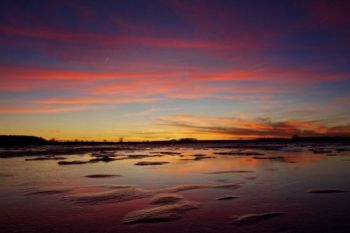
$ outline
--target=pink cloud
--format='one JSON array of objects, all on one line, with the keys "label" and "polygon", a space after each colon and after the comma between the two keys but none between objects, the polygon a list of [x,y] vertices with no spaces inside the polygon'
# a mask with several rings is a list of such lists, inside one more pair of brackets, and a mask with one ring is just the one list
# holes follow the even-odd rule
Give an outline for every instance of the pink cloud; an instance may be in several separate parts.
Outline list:
[{"label": "pink cloud", "polygon": [[41,107],[35,106],[31,107],[15,107],[5,108],[1,107],[0,109],[0,113],[5,114],[51,114],[67,112],[78,111],[92,110],[101,109],[101,107],[91,106],[77,106],[69,107],[65,106],[61,107],[53,107],[51,106],[47,107],[39,106]]},{"label": "pink cloud", "polygon": [[84,32],[78,32],[53,29],[47,27],[43,27],[39,29],[16,28],[8,25],[0,25],[0,33],[15,37],[25,37],[50,40],[55,41],[60,41],[72,43],[76,43],[90,45],[94,46],[99,45],[111,47],[112,46],[128,46],[139,45],[152,47],[167,48],[201,49],[222,49],[237,48],[242,46],[242,42],[238,41],[234,43],[223,43],[219,41],[194,39],[178,38],[170,38],[158,36],[145,36],[123,35],[107,35]]},{"label": "pink cloud", "polygon": [[118,104],[137,103],[148,103],[157,102],[160,100],[156,98],[128,98],[122,97],[114,98],[92,97],[79,97],[77,98],[54,98],[44,99],[37,101],[38,104],[45,105],[74,105],[95,104]]},{"label": "pink cloud", "polygon": [[[192,90],[198,86],[201,90],[205,91],[205,82],[216,82],[219,86],[221,81],[271,81],[277,84],[289,83],[300,84],[306,84],[324,81],[331,81],[348,79],[350,74],[347,72],[325,72],[321,70],[313,69],[287,69],[277,68],[244,70],[240,69],[213,72],[197,70],[183,71],[179,68],[172,71],[147,71],[143,72],[117,71],[87,71],[71,70],[53,69],[45,67],[4,66],[0,66],[1,72],[0,89],[7,90],[21,90],[25,89],[49,87],[53,84],[60,86],[59,82],[67,84],[67,80],[71,83],[76,82],[96,82],[106,80],[114,81],[119,80],[127,82],[129,88],[136,88],[140,86],[146,88],[152,85],[158,86],[159,90],[170,91],[180,86],[192,85]],[[264,92],[277,91],[277,89],[271,90],[274,87],[263,87],[258,86],[251,88],[250,92]],[[113,91],[114,85],[104,87],[101,91]],[[223,85],[220,90],[225,89],[230,89],[230,87]],[[248,92],[248,87],[242,88],[244,92]],[[101,87],[98,86],[95,88],[97,92]],[[116,85],[123,86],[122,82]],[[208,89],[219,88],[217,87],[212,87]]]}]

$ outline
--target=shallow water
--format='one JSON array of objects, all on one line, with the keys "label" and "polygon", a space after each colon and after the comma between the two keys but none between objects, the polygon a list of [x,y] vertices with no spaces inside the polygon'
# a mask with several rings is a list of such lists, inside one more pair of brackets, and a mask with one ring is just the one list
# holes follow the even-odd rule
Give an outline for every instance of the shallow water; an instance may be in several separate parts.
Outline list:
[{"label": "shallow water", "polygon": [[[58,165],[59,160],[40,160],[24,161],[35,157],[27,150],[23,150],[22,157],[0,158],[1,167],[0,178],[0,222],[3,232],[120,232],[248,232],[348,232],[350,225],[350,192],[328,193],[308,193],[309,190],[333,190],[350,191],[350,151],[337,151],[336,149],[350,148],[350,145],[330,144],[322,145],[326,152],[309,150],[314,148],[319,149],[320,145],[313,144],[291,145],[272,145],[232,144],[201,144],[152,145],[149,149],[144,145],[134,145],[127,148],[108,148],[102,155],[113,155],[114,161],[67,165]],[[182,212],[171,221],[154,221],[145,223],[125,224],[121,220],[132,211],[156,207],[150,203],[154,196],[165,192],[172,192],[182,196],[186,201],[198,203],[200,207]],[[133,186],[130,190],[139,189],[145,191],[146,195],[135,198],[126,197],[129,193],[101,201],[88,199],[100,192],[107,193],[118,189],[118,185]],[[261,214],[270,212],[285,212],[286,214],[246,224],[235,224],[236,217],[248,214]],[[59,153],[59,157],[66,157],[65,161],[88,161],[95,158],[96,151],[79,154],[65,154]],[[153,162],[169,162],[162,164],[146,163],[147,165],[139,166],[134,164],[142,161]],[[89,197],[85,203],[73,201],[75,197]],[[216,200],[229,195],[239,197],[226,200]],[[51,148],[45,148],[51,155],[55,155]],[[240,152],[230,154],[221,152]],[[31,151],[41,150],[36,148]],[[235,185],[240,187],[228,187]]]}]

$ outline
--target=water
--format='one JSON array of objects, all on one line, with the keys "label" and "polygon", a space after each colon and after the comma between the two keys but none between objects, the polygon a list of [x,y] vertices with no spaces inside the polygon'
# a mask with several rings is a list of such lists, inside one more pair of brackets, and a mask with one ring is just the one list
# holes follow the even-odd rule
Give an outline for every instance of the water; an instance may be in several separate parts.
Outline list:
[{"label": "water", "polygon": [[[323,189],[350,190],[350,156],[349,145],[330,144],[321,146],[314,144],[291,145],[241,144],[200,144],[150,145],[134,145],[103,149],[99,148],[94,152],[85,151],[81,154],[65,154],[61,151],[58,156],[66,157],[65,161],[88,161],[95,158],[96,152],[103,151],[117,160],[109,162],[99,162],[76,165],[58,165],[59,160],[44,160],[24,161],[38,156],[30,156],[35,151],[44,151],[53,156],[60,146],[39,148],[29,151],[20,147],[15,157],[1,158],[0,187],[0,222],[3,232],[119,232],[250,232],[348,232],[350,225],[350,192],[317,194],[307,193],[312,189]],[[181,214],[180,218],[173,221],[128,224],[124,224],[120,221],[132,211],[156,206],[149,203],[152,197],[166,188],[187,184],[207,185],[211,187],[178,192],[185,200],[199,203],[200,207]],[[134,185],[143,190],[150,191],[150,195],[132,200],[118,202],[112,201],[105,203],[76,203],[69,198],[79,194],[94,193],[111,190],[111,185]],[[249,224],[239,225],[235,223],[235,216],[268,212],[285,212],[287,214]],[[139,161],[164,161],[169,163],[161,165],[136,166]],[[95,178],[84,177],[93,174],[106,174],[121,175],[121,177]],[[212,188],[226,184],[239,184],[239,189],[222,188]],[[235,199],[219,201],[215,199],[227,195],[240,196]],[[203,154],[212,158],[194,160],[194,154]],[[223,152],[238,152],[242,155],[219,155]],[[144,158],[130,159],[128,155],[144,155]],[[62,191],[55,193],[37,193],[47,190]],[[244,155],[245,152],[252,152],[265,155]],[[14,150],[2,149],[1,154]],[[159,152],[178,152],[174,155]],[[236,172],[226,173],[219,172],[232,170]],[[258,159],[262,157],[270,157],[270,159]]]}]

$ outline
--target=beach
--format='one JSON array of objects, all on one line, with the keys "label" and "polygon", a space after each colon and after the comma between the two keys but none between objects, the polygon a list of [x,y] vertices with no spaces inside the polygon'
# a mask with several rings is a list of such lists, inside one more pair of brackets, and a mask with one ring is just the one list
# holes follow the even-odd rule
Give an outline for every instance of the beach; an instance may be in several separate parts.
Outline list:
[{"label": "beach", "polygon": [[[179,143],[166,145],[148,144],[117,145],[96,146],[89,152],[84,150],[79,153],[79,146],[74,145],[76,154],[53,153],[63,146],[38,146],[34,148],[1,149],[1,167],[0,222],[4,232],[156,232],[336,232],[344,232],[350,225],[349,219],[350,187],[348,180],[350,173],[350,145],[343,143],[316,144],[311,143]],[[30,151],[41,151],[39,154],[32,155]],[[17,153],[5,157],[6,153],[11,154],[15,149]]]}]

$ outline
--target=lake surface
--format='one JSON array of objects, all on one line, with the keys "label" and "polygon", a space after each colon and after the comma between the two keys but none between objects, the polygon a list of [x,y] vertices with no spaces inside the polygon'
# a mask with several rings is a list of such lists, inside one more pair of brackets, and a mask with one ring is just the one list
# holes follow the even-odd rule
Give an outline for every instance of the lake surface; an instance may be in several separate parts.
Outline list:
[{"label": "lake surface", "polygon": [[[58,148],[61,146],[2,149],[0,152],[2,156],[10,154],[12,156],[0,159],[0,223],[2,232],[75,232],[129,232],[133,233],[148,232],[156,233],[161,232],[250,232],[349,232],[350,226],[350,169],[350,144],[274,144],[232,143],[228,144],[202,143],[167,145],[149,145],[145,144],[121,146],[92,147],[82,152],[75,146],[73,154],[71,148]],[[158,198],[165,202],[151,203]]]}]

